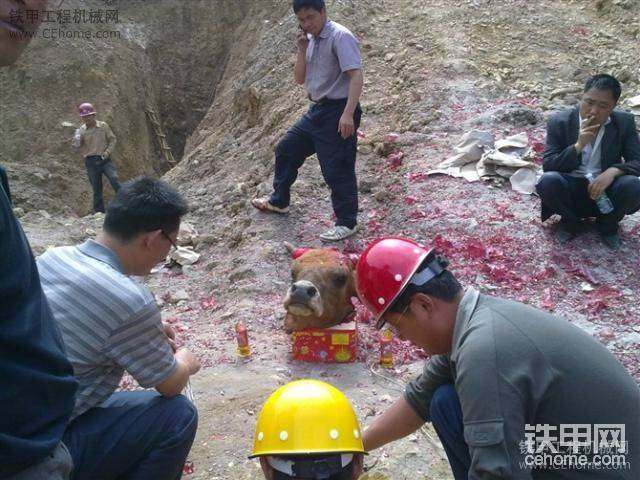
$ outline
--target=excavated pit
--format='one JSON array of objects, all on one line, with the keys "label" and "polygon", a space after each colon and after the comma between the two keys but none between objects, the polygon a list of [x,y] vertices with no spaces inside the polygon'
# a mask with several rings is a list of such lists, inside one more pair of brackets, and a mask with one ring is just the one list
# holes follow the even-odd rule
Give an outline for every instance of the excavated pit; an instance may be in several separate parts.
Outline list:
[{"label": "excavated pit", "polygon": [[[113,155],[121,180],[145,173],[161,175],[173,166],[162,151],[148,112],[155,112],[176,163],[182,158],[188,137],[195,131],[216,97],[217,88],[235,48],[239,43],[237,36],[244,36],[256,17],[260,23],[270,7],[269,2],[238,2],[230,0],[176,2],[168,0],[149,2],[140,0],[112,2],[69,0],[59,7],[50,3],[49,11],[92,12],[108,9],[118,16],[98,23],[45,23],[18,64],[0,71],[2,102],[0,129],[0,162],[6,166],[13,188],[15,205],[25,211],[39,210],[81,216],[89,213],[91,193],[82,159],[69,143],[75,127],[81,124],[75,110],[78,104],[89,100],[97,107],[99,119],[109,123],[119,141]],[[110,187],[105,186],[106,197],[111,195]]]}]

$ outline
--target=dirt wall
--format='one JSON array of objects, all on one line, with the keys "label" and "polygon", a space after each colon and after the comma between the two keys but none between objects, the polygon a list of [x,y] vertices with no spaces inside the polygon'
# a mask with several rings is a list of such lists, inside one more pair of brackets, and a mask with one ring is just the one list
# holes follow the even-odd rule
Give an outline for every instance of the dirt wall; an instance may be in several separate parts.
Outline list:
[{"label": "dirt wall", "polygon": [[[121,180],[145,173],[160,175],[170,168],[163,157],[145,110],[150,108],[158,113],[176,160],[181,157],[187,136],[193,132],[215,97],[216,86],[224,70],[237,27],[245,18],[245,10],[253,2],[237,2],[229,0],[177,2],[173,1],[67,1],[60,6],[49,4],[49,18],[18,63],[0,72],[1,109],[0,114],[0,162],[5,165],[9,173],[15,204],[26,211],[43,209],[53,213],[83,215],[89,212],[91,194],[82,159],[69,143],[75,126],[81,124],[75,110],[79,103],[90,101],[97,107],[99,119],[108,122],[119,139],[113,155]],[[91,23],[86,19],[96,12],[114,11],[117,19]],[[58,20],[57,13],[71,11],[71,21]],[[85,20],[73,21],[75,11],[85,15]],[[108,197],[111,193],[110,187],[104,187]]]}]

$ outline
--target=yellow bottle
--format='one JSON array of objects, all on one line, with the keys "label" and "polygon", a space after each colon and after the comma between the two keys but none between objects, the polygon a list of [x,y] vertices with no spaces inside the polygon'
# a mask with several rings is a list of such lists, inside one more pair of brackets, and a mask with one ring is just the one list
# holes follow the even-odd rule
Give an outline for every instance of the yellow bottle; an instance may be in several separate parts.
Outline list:
[{"label": "yellow bottle", "polygon": [[390,329],[386,329],[381,333],[380,338],[380,365],[384,368],[393,368],[393,364],[392,343],[393,335]]}]

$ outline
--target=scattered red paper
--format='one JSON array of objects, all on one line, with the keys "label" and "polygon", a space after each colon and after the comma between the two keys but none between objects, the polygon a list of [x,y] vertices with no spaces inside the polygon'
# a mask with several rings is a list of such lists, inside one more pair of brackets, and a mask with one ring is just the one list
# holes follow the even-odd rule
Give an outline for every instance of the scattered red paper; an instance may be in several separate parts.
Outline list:
[{"label": "scattered red paper", "polygon": [[477,259],[486,257],[486,250],[483,244],[477,239],[473,239],[464,245],[464,250],[467,257]]},{"label": "scattered red paper", "polygon": [[420,182],[425,181],[428,179],[428,175],[426,173],[420,172],[416,172],[414,173],[410,173],[408,176],[408,181],[413,183],[414,182]]},{"label": "scattered red paper", "polygon": [[424,212],[419,210],[414,210],[407,215],[407,218],[411,220],[412,221],[423,220],[421,219],[427,218],[428,215]]},{"label": "scattered red paper", "polygon": [[594,315],[598,314],[609,307],[611,304],[621,296],[620,292],[614,288],[604,285],[603,285],[590,292],[588,296],[589,297],[586,302],[586,309],[589,314]]},{"label": "scattered red paper", "polygon": [[553,295],[552,291],[553,291],[551,287],[548,287],[543,290],[542,297],[540,305],[541,308],[546,310],[551,311],[555,310],[556,302]]},{"label": "scattered red paper", "polygon": [[171,318],[163,319],[164,322],[168,324],[178,333],[184,332],[188,330],[189,330],[189,326],[186,325],[181,321],[178,318],[172,317]]},{"label": "scattered red paper", "polygon": [[393,168],[397,168],[402,164],[402,160],[404,157],[404,153],[401,151],[397,151],[387,156],[387,158],[389,162],[390,168],[395,169]]},{"label": "scattered red paper", "polygon": [[432,239],[431,244],[438,252],[445,255],[449,257],[453,255],[454,246],[452,242],[443,238],[439,233]]},{"label": "scattered red paper", "polygon": [[552,267],[551,266],[547,266],[533,275],[532,278],[537,281],[545,280],[552,277],[556,275],[556,270]]},{"label": "scattered red paper", "polygon": [[206,310],[215,310],[219,308],[220,306],[216,300],[212,295],[211,297],[203,299],[201,302],[201,307]]},{"label": "scattered red paper", "polygon": [[183,474],[185,475],[189,475],[194,473],[195,469],[194,465],[192,461],[186,461],[183,468]]},{"label": "scattered red paper", "polygon": [[399,136],[397,133],[390,133],[384,136],[384,142],[389,143],[394,143],[398,140]]}]

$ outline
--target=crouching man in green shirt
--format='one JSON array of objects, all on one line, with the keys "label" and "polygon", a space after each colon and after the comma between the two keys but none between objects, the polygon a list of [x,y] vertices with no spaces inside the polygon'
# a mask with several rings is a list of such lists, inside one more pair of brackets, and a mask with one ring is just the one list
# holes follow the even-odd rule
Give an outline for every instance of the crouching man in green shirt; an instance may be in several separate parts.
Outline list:
[{"label": "crouching man in green shirt", "polygon": [[403,338],[422,348],[431,355],[420,375],[408,385],[403,396],[371,423],[363,435],[364,449],[369,451],[410,434],[430,420],[444,445],[455,479],[640,479],[640,389],[632,377],[605,347],[589,335],[561,318],[520,303],[486,296],[469,287],[465,292],[447,267],[447,262],[415,242],[400,238],[385,238],[373,242],[363,253],[357,265],[357,288],[360,299],[375,316],[377,329],[387,323]]}]

